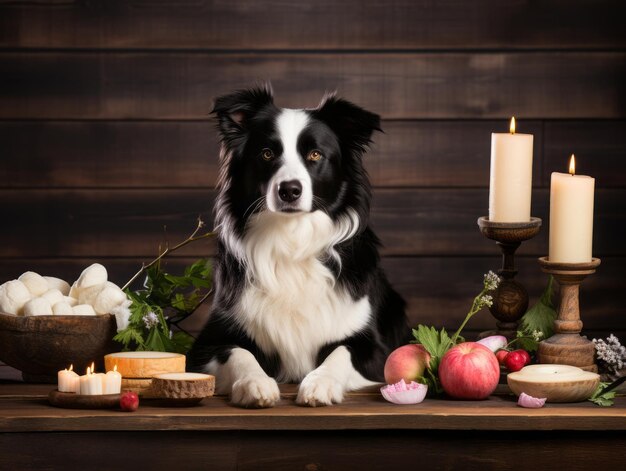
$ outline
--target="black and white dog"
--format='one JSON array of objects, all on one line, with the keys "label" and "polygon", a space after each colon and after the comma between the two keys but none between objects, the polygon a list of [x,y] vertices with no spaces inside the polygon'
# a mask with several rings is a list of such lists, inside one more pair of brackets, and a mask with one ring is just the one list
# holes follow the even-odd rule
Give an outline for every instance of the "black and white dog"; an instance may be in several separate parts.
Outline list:
[{"label": "black and white dog", "polygon": [[188,356],[189,369],[216,375],[218,393],[230,394],[232,403],[247,407],[271,407],[280,399],[277,382],[301,382],[297,398],[299,404],[314,406],[341,402],[345,392],[383,381],[383,366],[388,353],[409,339],[402,298],[392,289],[379,264],[379,240],[368,225],[371,190],[369,180],[361,159],[374,130],[380,130],[379,117],[343,99],[327,95],[317,109],[282,109],[275,106],[269,86],[236,92],[216,99],[213,112],[217,115],[222,145],[215,224],[219,234],[214,273],[214,298],[211,316]]}]

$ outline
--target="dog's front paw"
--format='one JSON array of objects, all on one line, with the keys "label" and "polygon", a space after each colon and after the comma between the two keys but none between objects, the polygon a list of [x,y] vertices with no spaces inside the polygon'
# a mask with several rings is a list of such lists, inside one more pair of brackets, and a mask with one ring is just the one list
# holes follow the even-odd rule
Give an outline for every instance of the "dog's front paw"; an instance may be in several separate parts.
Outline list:
[{"label": "dog's front paw", "polygon": [[305,405],[313,407],[330,405],[334,403],[341,403],[343,399],[343,386],[334,378],[328,375],[320,374],[314,371],[305,377],[300,386],[296,402],[301,405]]},{"label": "dog's front paw", "polygon": [[232,385],[231,402],[236,405],[244,407],[264,408],[273,407],[280,398],[280,394],[278,386],[275,380],[266,375],[252,375],[238,380]]}]

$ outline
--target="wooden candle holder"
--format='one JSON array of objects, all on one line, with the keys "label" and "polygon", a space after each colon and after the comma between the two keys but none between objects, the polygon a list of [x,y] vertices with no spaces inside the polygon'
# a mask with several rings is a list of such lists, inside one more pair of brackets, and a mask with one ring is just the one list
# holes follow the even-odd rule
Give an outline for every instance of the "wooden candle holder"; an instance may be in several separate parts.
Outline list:
[{"label": "wooden candle holder", "polygon": [[595,348],[593,343],[585,337],[580,336],[583,324],[580,319],[579,298],[579,285],[588,275],[593,274],[602,261],[595,257],[588,263],[568,263],[550,262],[547,257],[540,257],[539,263],[543,272],[553,275],[560,285],[560,301],[557,318],[554,323],[555,335],[545,340],[540,342],[537,355],[539,363],[562,364],[570,365],[579,367],[586,371],[597,372],[597,367],[595,363]]},{"label": "wooden candle holder", "polygon": [[527,310],[529,300],[527,290],[518,282],[514,278],[518,272],[515,268],[514,259],[515,252],[522,242],[530,239],[537,235],[540,229],[542,222],[540,218],[532,217],[529,222],[511,223],[493,222],[484,216],[479,218],[477,222],[482,234],[489,239],[496,241],[502,252],[502,268],[497,272],[502,279],[498,288],[493,295],[493,304],[490,308],[490,312],[496,319],[497,329],[481,333],[478,338],[482,338],[492,335],[502,335],[510,339],[515,339],[519,320]]}]

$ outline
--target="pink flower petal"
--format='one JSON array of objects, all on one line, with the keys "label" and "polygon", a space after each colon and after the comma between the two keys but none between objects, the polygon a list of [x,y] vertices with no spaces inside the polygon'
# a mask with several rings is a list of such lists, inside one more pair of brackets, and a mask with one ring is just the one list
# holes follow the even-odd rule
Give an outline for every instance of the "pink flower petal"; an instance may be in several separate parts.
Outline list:
[{"label": "pink flower petal", "polygon": [[539,408],[543,407],[546,401],[546,398],[536,398],[527,394],[522,392],[519,397],[518,401],[518,405],[522,407],[531,408]]},{"label": "pink flower petal", "polygon": [[426,395],[428,387],[425,385],[413,381],[407,385],[402,378],[399,383],[383,386],[380,390],[382,395],[386,400],[395,404],[416,404],[422,402]]}]

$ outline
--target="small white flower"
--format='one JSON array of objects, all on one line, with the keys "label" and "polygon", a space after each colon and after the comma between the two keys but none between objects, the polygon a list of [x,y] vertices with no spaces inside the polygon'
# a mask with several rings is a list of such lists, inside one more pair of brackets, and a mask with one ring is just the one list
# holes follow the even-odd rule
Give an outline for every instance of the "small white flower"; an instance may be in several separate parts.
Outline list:
[{"label": "small white flower", "polygon": [[142,319],[147,329],[150,329],[155,326],[159,323],[159,319],[156,313],[152,312],[149,312],[149,313],[143,316]]},{"label": "small white flower", "polygon": [[491,291],[496,290],[501,280],[500,279],[493,271],[489,271],[488,273],[484,275],[484,286],[486,290]]},{"label": "small white flower", "polygon": [[600,339],[593,339],[598,360],[607,370],[615,372],[623,368],[626,363],[626,347],[622,346],[618,339],[612,333],[606,340]]},{"label": "small white flower", "polygon": [[539,342],[540,340],[544,335],[542,331],[538,330],[534,330],[531,334],[532,338],[536,341]]},{"label": "small white flower", "polygon": [[491,307],[493,304],[493,300],[492,296],[488,295],[483,295],[479,300],[480,305]]}]

